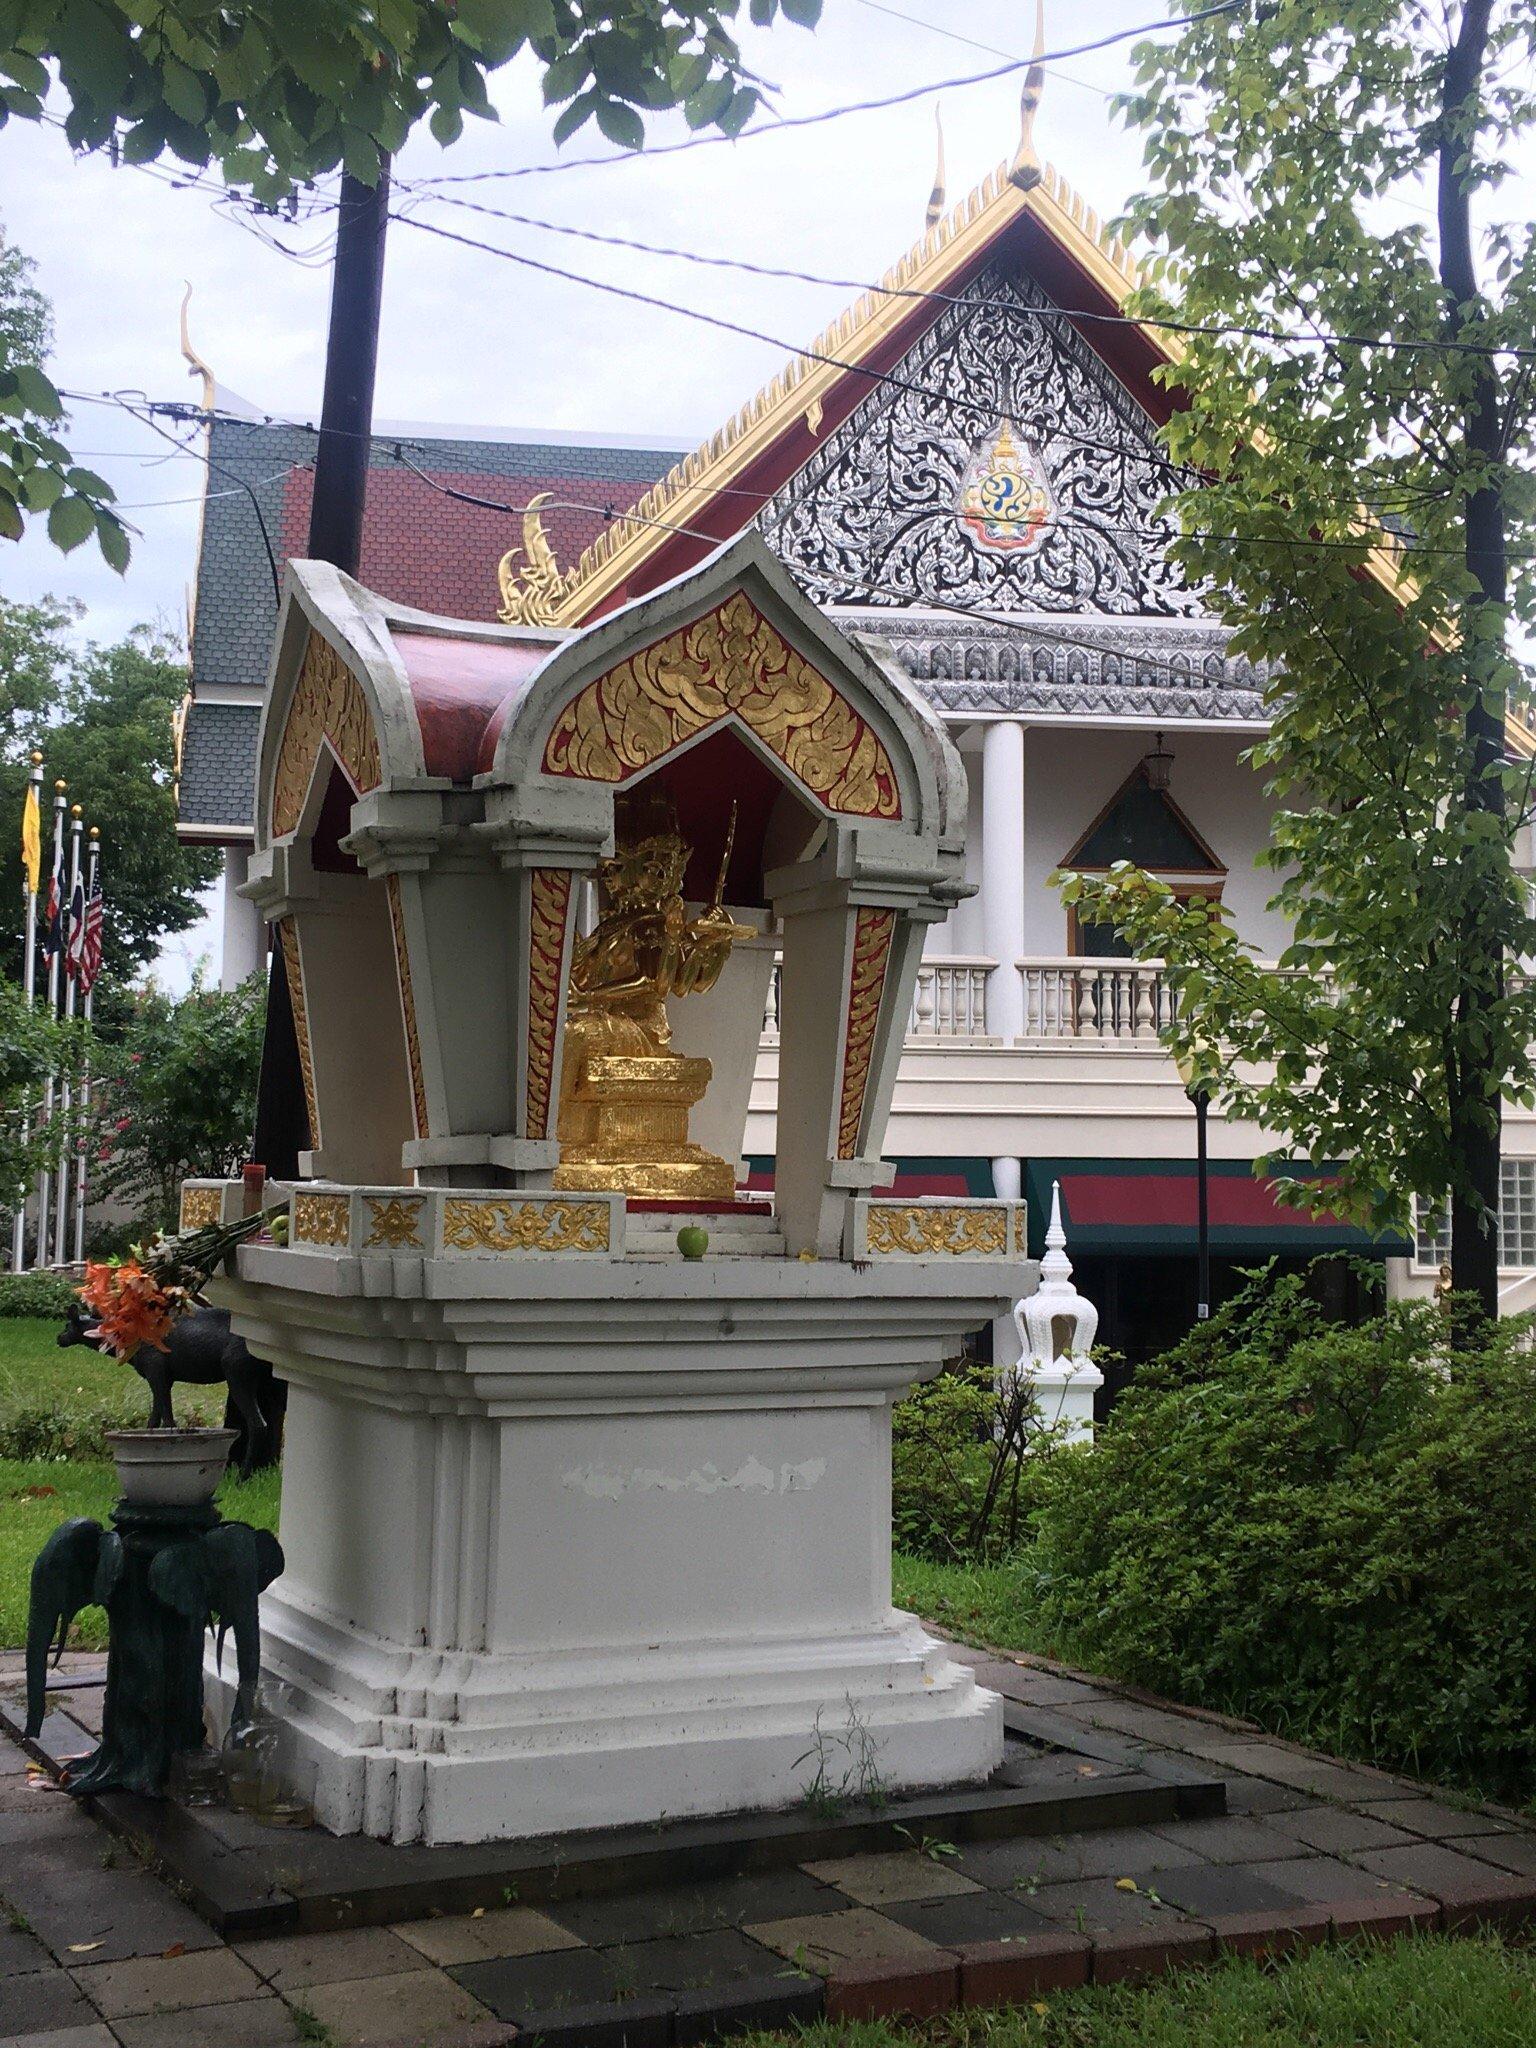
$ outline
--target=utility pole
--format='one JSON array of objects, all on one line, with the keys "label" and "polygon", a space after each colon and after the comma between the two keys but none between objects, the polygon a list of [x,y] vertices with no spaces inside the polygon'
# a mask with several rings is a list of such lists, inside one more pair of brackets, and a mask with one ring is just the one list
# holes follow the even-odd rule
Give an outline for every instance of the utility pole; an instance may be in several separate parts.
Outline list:
[{"label": "utility pole", "polygon": [[[312,559],[328,561],[350,575],[358,575],[370,455],[389,192],[389,163],[385,158],[372,188],[347,173],[340,188],[322,409],[317,448],[307,552]],[[281,947],[273,947],[252,1156],[265,1167],[269,1179],[296,1179],[300,1152],[311,1144],[292,1009]]]}]

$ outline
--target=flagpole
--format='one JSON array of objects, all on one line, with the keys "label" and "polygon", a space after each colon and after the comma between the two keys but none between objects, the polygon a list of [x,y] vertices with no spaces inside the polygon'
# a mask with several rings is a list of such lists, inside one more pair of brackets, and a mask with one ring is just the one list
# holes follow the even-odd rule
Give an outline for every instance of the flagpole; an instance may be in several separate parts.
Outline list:
[{"label": "flagpole", "polygon": [[[68,1122],[72,1101],[71,1076],[66,1063],[61,1076],[60,1099],[63,1127],[58,1158],[58,1178],[56,1198],[55,1263],[61,1265],[67,1262],[69,1243],[70,1144]],[[81,881],[81,861],[82,807],[77,804],[71,807],[71,860],[64,947],[64,1015],[66,1020],[74,1018],[76,999],[76,975],[71,969],[70,956],[74,934],[74,903]]]},{"label": "flagpole", "polygon": [[[34,1007],[36,972],[37,881],[35,824],[40,812],[40,793],[43,776],[43,755],[34,751],[32,755],[23,825],[25,907],[23,981],[24,1000],[29,1010]],[[25,1271],[26,1189],[20,1190],[12,1225],[11,1265],[13,1272]],[[21,1140],[24,1153],[30,1135],[31,1115],[30,1100],[24,1097],[22,1108]],[[27,823],[33,823],[32,858],[27,855]]]},{"label": "flagpole", "polygon": [[[50,1170],[45,1164],[39,1171],[37,1243],[35,1265],[42,1267],[50,1263],[49,1248],[52,1215]],[[67,783],[60,779],[55,782],[52,883],[62,897],[63,840]],[[47,997],[49,1017],[57,1017],[62,945],[55,938],[49,958]],[[51,1068],[44,1084],[43,1121],[45,1125],[51,1117],[54,1105],[56,1078]]]},{"label": "flagpole", "polygon": [[[90,922],[99,882],[100,830],[95,825],[89,829],[88,867],[80,957],[79,978],[84,984],[82,1014],[88,1027],[92,1018],[95,972],[86,970],[91,947]],[[76,1143],[74,1206],[74,1262],[83,1263],[87,1174],[86,1135],[84,1129]],[[80,1105],[82,1120],[88,1117],[92,1088],[88,1046],[82,1070]]]}]

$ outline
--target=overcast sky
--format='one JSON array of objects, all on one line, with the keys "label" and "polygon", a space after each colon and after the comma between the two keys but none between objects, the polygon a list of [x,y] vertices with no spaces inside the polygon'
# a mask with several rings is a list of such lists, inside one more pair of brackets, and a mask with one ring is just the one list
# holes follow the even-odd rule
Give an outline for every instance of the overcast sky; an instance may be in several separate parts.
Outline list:
[{"label": "overcast sky", "polygon": [[[0,208],[8,235],[32,256],[57,319],[54,377],[70,391],[197,397],[178,349],[178,308],[190,280],[192,337],[222,385],[274,415],[312,416],[319,405],[329,280],[324,220],[277,232],[304,256],[278,254],[215,199],[217,183],[177,190],[167,168],[113,171],[103,158],[74,159],[58,131],[13,120],[4,131]],[[637,434],[691,443],[705,437],[779,368],[785,352],[454,245],[401,221],[390,226],[376,409],[379,419]],[[876,278],[920,232],[934,168],[934,101],[720,146],[467,186],[463,196],[548,221],[859,281]],[[140,621],[182,622],[193,563],[202,467],[111,405],[73,403],[72,448],[111,481],[140,533],[126,578],[113,576],[91,547],[62,558],[38,532],[0,558],[5,595],[77,598],[92,637],[112,639]],[[826,0],[821,26],[745,32],[750,63],[777,88],[775,110],[793,116],[978,71],[1029,51],[1035,10],[1023,0]],[[803,344],[852,294],[611,249],[434,203],[418,217],[589,276],[635,286]],[[1137,184],[1141,150],[1112,120],[1108,95],[1129,83],[1129,43],[1069,62],[1049,76],[1036,135],[1041,150],[1102,214],[1113,213]],[[541,164],[609,151],[590,124],[557,154],[531,62],[519,59],[492,80],[499,124],[473,123],[447,152],[422,135],[400,157],[398,181]],[[1015,148],[1020,75],[944,92],[941,101],[951,203]],[[1047,39],[1056,48],[1162,18],[1162,0],[1051,0]],[[175,986],[217,935],[216,920],[169,947],[163,974]],[[687,132],[676,119],[651,124],[656,142]]]}]

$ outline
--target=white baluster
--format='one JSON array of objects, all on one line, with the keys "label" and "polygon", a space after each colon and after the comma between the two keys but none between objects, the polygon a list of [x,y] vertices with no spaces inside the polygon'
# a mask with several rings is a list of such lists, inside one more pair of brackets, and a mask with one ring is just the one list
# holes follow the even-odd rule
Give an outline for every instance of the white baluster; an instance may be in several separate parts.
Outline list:
[{"label": "white baluster", "polygon": [[1153,1036],[1155,1029],[1155,996],[1157,977],[1151,970],[1137,972],[1136,978],[1136,1000],[1135,1037],[1140,1040]]}]

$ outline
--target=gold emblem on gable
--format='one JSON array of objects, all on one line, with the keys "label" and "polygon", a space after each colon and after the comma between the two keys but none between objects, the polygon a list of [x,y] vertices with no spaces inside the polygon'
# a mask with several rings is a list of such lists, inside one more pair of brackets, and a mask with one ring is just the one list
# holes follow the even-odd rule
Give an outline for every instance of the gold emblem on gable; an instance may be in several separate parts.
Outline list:
[{"label": "gold emblem on gable", "polygon": [[1016,434],[1011,420],[1004,418],[988,442],[976,451],[963,474],[955,504],[957,515],[980,549],[992,553],[1029,551],[1040,543],[1058,511],[1045,466],[1036,447]]}]

